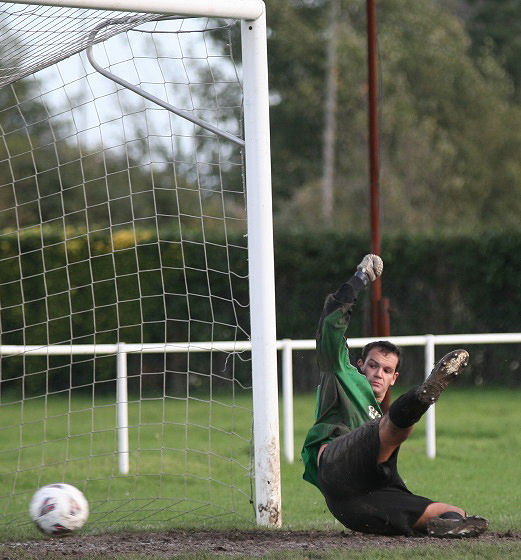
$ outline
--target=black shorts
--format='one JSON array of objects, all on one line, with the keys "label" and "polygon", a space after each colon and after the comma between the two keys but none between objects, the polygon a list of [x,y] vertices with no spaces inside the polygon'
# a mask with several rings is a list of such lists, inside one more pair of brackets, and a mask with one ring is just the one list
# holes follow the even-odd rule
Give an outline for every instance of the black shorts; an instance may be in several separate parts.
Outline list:
[{"label": "black shorts", "polygon": [[319,470],[319,482],[329,510],[342,524],[353,530],[368,533],[392,535],[409,535],[414,534],[413,526],[432,500],[412,494],[398,474],[397,469],[398,448],[389,460],[378,465],[378,456],[380,447],[379,432],[379,421],[375,420],[333,440],[325,449],[320,459]]}]

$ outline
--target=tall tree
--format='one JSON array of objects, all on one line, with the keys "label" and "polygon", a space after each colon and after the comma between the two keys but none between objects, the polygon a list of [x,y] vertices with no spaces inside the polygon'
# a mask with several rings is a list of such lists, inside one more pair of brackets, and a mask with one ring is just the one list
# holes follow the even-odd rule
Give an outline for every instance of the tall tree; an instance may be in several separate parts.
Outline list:
[{"label": "tall tree", "polygon": [[338,70],[338,20],[340,12],[340,0],[330,0],[330,20],[328,30],[328,36],[326,75],[325,121],[323,138],[322,209],[322,216],[326,224],[331,222],[333,215],[333,209],[335,166],[336,115],[337,108]]},{"label": "tall tree", "polygon": [[[473,231],[494,228],[517,227],[521,203],[521,166],[517,156],[521,148],[520,107],[511,100],[512,81],[490,53],[476,59],[470,55],[471,40],[461,20],[445,6],[436,1],[389,0],[377,6],[380,69],[381,185],[384,231],[414,230]],[[270,26],[270,75],[275,103],[272,109],[273,166],[278,224],[298,226],[315,225],[316,209],[320,207],[319,188],[321,165],[321,131],[324,125],[325,67],[328,10],[323,2],[295,2],[282,0],[268,3],[268,22]],[[367,91],[365,2],[343,2],[339,25],[339,76],[336,155],[336,176],[333,227],[367,231],[368,225]]]},{"label": "tall tree", "polygon": [[467,18],[467,25],[472,41],[472,52],[477,57],[486,56],[488,53],[492,53],[509,75],[513,81],[517,95],[521,92],[521,66],[519,62],[521,58],[521,3],[517,0],[467,0],[470,8]]},{"label": "tall tree", "polygon": [[293,2],[289,0],[268,0],[267,7],[269,34],[268,49],[271,97],[272,149],[272,163],[273,183],[276,205],[289,200],[298,189],[312,178],[317,181],[321,171],[322,138],[324,119],[324,79],[325,73],[328,17],[327,2],[320,0],[312,2]]}]

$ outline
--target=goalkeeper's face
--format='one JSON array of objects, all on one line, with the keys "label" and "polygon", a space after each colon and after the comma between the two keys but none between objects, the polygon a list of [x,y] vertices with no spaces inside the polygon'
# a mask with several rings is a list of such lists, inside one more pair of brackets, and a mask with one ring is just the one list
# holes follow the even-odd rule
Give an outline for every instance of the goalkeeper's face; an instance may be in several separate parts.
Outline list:
[{"label": "goalkeeper's face", "polygon": [[380,348],[376,347],[370,350],[367,355],[364,362],[360,359],[357,364],[360,370],[367,378],[372,388],[378,402],[382,401],[389,387],[394,384],[399,374],[396,369],[398,364],[399,358],[394,352],[386,352]]}]

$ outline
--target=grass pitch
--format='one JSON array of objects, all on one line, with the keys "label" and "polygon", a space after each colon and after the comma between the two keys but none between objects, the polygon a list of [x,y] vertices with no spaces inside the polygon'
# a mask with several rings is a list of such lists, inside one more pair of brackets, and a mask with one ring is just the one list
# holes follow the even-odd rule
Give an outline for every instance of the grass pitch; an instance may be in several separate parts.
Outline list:
[{"label": "grass pitch", "polygon": [[[229,422],[230,408],[213,406],[212,425],[219,428],[214,435],[203,427],[208,418],[208,403],[190,402],[190,454],[174,441],[181,436],[176,422],[162,422],[177,412],[159,401],[135,404],[130,423],[135,426],[146,416],[147,428],[131,431],[131,474],[125,477],[117,474],[115,463],[114,410],[109,402],[93,420],[86,403],[77,402],[74,409],[81,418],[67,419],[77,426],[74,452],[61,449],[58,436],[49,451],[41,447],[42,427],[37,410],[26,403],[24,413],[23,440],[28,449],[25,456],[12,452],[21,434],[14,429],[13,405],[0,408],[0,492],[4,522],[0,525],[1,557],[22,560],[35,557],[23,546],[13,547],[8,541],[29,542],[38,540],[40,557],[53,558],[53,549],[41,548],[48,541],[37,533],[28,520],[27,507],[32,488],[38,485],[37,473],[76,484],[85,491],[94,513],[77,538],[88,539],[107,534],[106,522],[112,517],[119,520],[118,529],[128,528],[153,532],[182,527],[254,528],[253,511],[249,502],[249,446],[247,439],[251,427],[248,398],[244,398],[235,411],[234,427]],[[232,555],[238,558],[382,558],[521,558],[521,516],[519,482],[521,475],[519,452],[521,445],[521,390],[450,388],[436,406],[437,456],[433,461],[425,457],[425,423],[420,422],[409,440],[402,446],[399,462],[400,473],[413,492],[463,507],[470,513],[486,516],[491,522],[490,531],[504,536],[498,540],[432,543],[425,547],[419,542],[383,546],[369,537],[367,546],[360,550],[306,551],[306,546],[272,551],[269,540],[259,547],[259,553]],[[293,466],[282,460],[283,529],[291,531],[324,531],[341,532],[342,528],[330,515],[318,490],[303,481],[298,449],[313,419],[314,395],[299,395],[294,401],[296,460]],[[188,552],[180,550],[175,555],[140,552],[81,554],[81,558],[186,558],[218,558],[220,553],[209,547],[207,552]],[[66,405],[58,402],[46,413],[57,435],[64,420],[58,408]],[[235,513],[227,515],[211,512],[198,516],[193,497],[207,507]],[[95,450],[89,434],[93,425],[99,435]],[[232,427],[242,431],[232,445],[229,434]],[[16,494],[9,496],[14,476],[16,480]],[[168,441],[169,454],[157,441]],[[81,458],[90,455],[96,457],[86,464]],[[234,487],[222,483],[234,479]],[[190,500],[172,498],[191,495]],[[514,540],[506,538],[510,532],[514,534]],[[64,555],[56,551],[57,558]]]}]

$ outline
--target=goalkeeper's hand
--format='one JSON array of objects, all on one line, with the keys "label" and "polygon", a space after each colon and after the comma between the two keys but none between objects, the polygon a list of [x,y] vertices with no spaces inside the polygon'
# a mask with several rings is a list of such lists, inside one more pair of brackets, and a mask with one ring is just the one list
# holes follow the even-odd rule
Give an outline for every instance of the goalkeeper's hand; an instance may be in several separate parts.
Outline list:
[{"label": "goalkeeper's hand", "polygon": [[382,274],[383,270],[383,262],[381,258],[377,255],[371,254],[366,254],[360,263],[357,267],[357,271],[365,274],[370,281],[374,281]]}]

